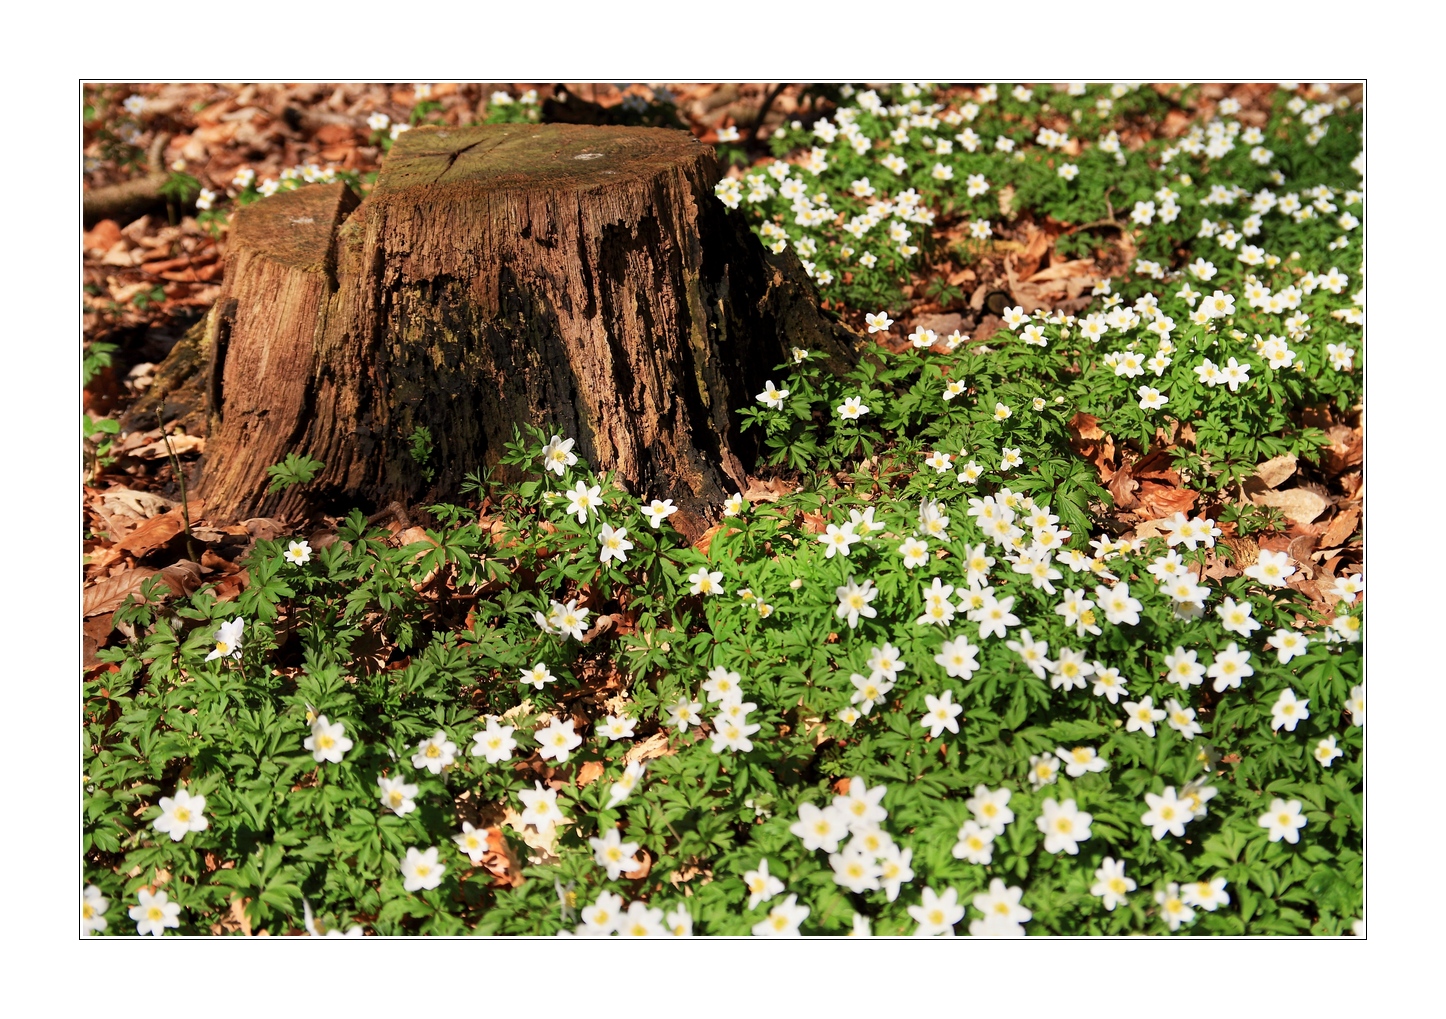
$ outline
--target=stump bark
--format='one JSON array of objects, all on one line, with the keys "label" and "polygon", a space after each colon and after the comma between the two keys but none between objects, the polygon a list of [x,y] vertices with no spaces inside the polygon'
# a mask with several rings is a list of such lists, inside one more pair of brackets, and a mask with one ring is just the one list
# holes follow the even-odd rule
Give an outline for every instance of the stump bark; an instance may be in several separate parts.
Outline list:
[{"label": "stump bark", "polygon": [[[562,125],[499,125],[465,129],[418,128],[399,137],[368,199],[360,204],[343,185],[311,186],[247,206],[235,221],[222,290],[205,336],[210,437],[198,481],[210,515],[217,519],[454,496],[467,472],[496,463],[517,422],[549,423],[598,470],[613,469],[643,498],[672,498],[683,510],[672,520],[690,537],[704,530],[729,492],[741,489],[757,449],[734,425],[736,409],[751,402],[792,345],[820,351],[838,368],[854,360],[857,336],[822,311],[796,257],[769,255],[743,222],[712,195],[720,171],[710,150],[682,131]],[[265,468],[294,451],[327,464],[314,483],[267,498]],[[430,431],[434,450],[425,465],[412,457],[411,438],[419,427]]]}]

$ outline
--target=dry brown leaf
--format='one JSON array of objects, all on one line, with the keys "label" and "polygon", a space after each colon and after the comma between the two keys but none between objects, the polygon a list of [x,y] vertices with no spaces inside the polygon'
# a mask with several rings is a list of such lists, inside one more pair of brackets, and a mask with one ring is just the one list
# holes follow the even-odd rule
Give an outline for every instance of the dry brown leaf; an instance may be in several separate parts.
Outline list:
[{"label": "dry brown leaf", "polygon": [[635,854],[640,863],[636,869],[625,872],[629,880],[641,880],[650,874],[653,862],[653,856],[645,849],[639,849]]},{"label": "dry brown leaf", "polygon": [[1125,510],[1134,508],[1138,502],[1133,493],[1140,487],[1140,483],[1133,478],[1129,465],[1126,465],[1107,480],[1106,485],[1113,499],[1116,509]]},{"label": "dry brown leaf", "polygon": [[1255,505],[1271,506],[1280,509],[1285,517],[1293,523],[1308,524],[1328,508],[1329,504],[1327,499],[1315,492],[1301,488],[1293,488],[1282,491],[1264,491],[1250,496],[1250,501]]},{"label": "dry brown leaf", "polygon": [[[533,863],[544,864],[554,862],[558,859],[556,852],[559,824],[549,823],[541,832],[531,824],[522,824],[521,814],[508,806],[501,822],[515,831],[527,847],[535,851],[530,858]],[[571,824],[570,820],[561,823]]]},{"label": "dry brown leaf", "polygon": [[153,492],[137,491],[124,488],[113,488],[101,493],[100,499],[103,510],[111,514],[123,514],[144,520],[176,507],[176,503]]},{"label": "dry brown leaf", "polygon": [[744,500],[750,504],[765,502],[775,502],[799,488],[781,479],[770,479],[766,481],[749,476],[747,487],[743,494]]},{"label": "dry brown leaf", "polygon": [[804,512],[802,516],[803,529],[806,533],[813,534],[821,534],[826,532],[827,528],[827,523],[823,515],[819,513]]},{"label": "dry brown leaf", "polygon": [[1188,513],[1193,507],[1198,497],[1198,493],[1188,489],[1161,484],[1149,480],[1141,482],[1138,494],[1139,514],[1154,519],[1167,518],[1177,512]]},{"label": "dry brown leaf", "polygon": [[1104,439],[1107,435],[1099,428],[1098,419],[1094,416],[1081,412],[1077,412],[1070,421],[1067,426],[1073,438],[1077,441],[1087,440],[1091,441]]},{"label": "dry brown leaf", "polygon": [[[151,518],[143,523],[112,548],[113,553],[128,553],[137,558],[141,558],[164,545],[184,530],[186,521],[179,507]],[[191,520],[199,519],[204,506],[200,500],[193,500],[188,505]]]},{"label": "dry brown leaf", "polygon": [[578,771],[576,780],[579,787],[585,787],[600,777],[604,771],[604,767],[601,761],[587,761],[582,764]]},{"label": "dry brown leaf", "polygon": [[172,454],[180,457],[188,452],[205,452],[205,439],[197,435],[172,435],[169,439],[172,448],[166,448],[166,439],[159,439],[129,453],[133,457],[139,457],[143,460],[159,460]]},{"label": "dry brown leaf", "polygon": [[1163,521],[1156,519],[1139,521],[1127,536],[1137,540],[1144,540],[1149,538],[1166,536],[1165,532],[1161,530],[1159,524]]},{"label": "dry brown leaf", "polygon": [[1303,534],[1295,537],[1290,541],[1287,551],[1290,557],[1299,568],[1298,574],[1292,579],[1298,582],[1313,579],[1316,571],[1310,560],[1310,555],[1316,547],[1317,536],[1310,534]]},{"label": "dry brown leaf", "polygon": [[92,230],[83,232],[82,239],[82,246],[88,252],[98,255],[102,255],[121,241],[121,231],[119,226],[114,220],[106,219],[97,223]]},{"label": "dry brown leaf", "polygon": [[1057,263],[1035,273],[1027,278],[1024,282],[1035,283],[1070,279],[1078,277],[1094,277],[1095,261],[1091,258],[1082,259]]},{"label": "dry brown leaf", "polygon": [[1050,250],[1054,238],[1048,233],[1029,225],[1027,229],[1027,239],[1024,252],[1019,256],[1016,266],[1017,275],[1026,279],[1033,276],[1037,271],[1046,254]]},{"label": "dry brown leaf", "polygon": [[402,531],[395,536],[400,546],[404,547],[409,545],[426,542],[435,546],[437,542],[429,536],[424,528],[417,526],[413,526]]},{"label": "dry brown leaf", "polygon": [[522,864],[499,828],[491,827],[486,830],[489,850],[483,857],[482,866],[495,878],[497,883],[516,888],[526,881],[522,874]]},{"label": "dry brown leaf", "polygon": [[[719,533],[725,526],[722,522],[709,528],[698,538],[693,547],[704,554],[708,554],[713,537]],[[740,532],[738,528],[728,525],[728,535]]]},{"label": "dry brown leaf", "polygon": [[251,538],[257,541],[268,541],[288,532],[286,525],[281,521],[270,518],[256,517],[241,521],[240,525],[245,528]]},{"label": "dry brown leaf", "polygon": [[180,560],[160,570],[160,575],[175,596],[180,597],[188,596],[196,591],[202,584],[202,566],[194,561]]},{"label": "dry brown leaf", "polygon": [[1321,548],[1332,548],[1339,547],[1345,544],[1355,532],[1360,516],[1360,508],[1355,506],[1348,506],[1334,517],[1319,543]]},{"label": "dry brown leaf", "polygon": [[1283,454],[1259,465],[1253,478],[1262,484],[1267,488],[1275,489],[1294,474],[1297,468],[1297,458],[1292,454]]},{"label": "dry brown leaf", "polygon": [[147,578],[154,575],[158,571],[142,568],[135,568],[101,580],[83,591],[82,614],[86,618],[112,612],[122,604],[132,593],[136,592]]},{"label": "dry brown leaf", "polygon": [[634,743],[626,752],[623,758],[624,764],[638,763],[666,756],[673,756],[677,751],[669,745],[668,735],[666,731],[660,731],[640,741]]},{"label": "dry brown leaf", "polygon": [[218,601],[225,602],[234,600],[240,592],[249,586],[249,572],[242,570],[222,577],[214,585],[213,590]]},{"label": "dry brown leaf", "polygon": [[1330,474],[1342,473],[1348,469],[1361,463],[1363,455],[1362,435],[1359,431],[1343,425],[1337,425],[1330,428],[1327,433],[1332,443],[1322,453],[1322,464]]},{"label": "dry brown leaf", "polygon": [[239,894],[231,900],[229,914],[231,919],[241,930],[244,936],[252,937],[252,928],[250,920],[246,913],[245,907],[252,900],[240,898]]}]

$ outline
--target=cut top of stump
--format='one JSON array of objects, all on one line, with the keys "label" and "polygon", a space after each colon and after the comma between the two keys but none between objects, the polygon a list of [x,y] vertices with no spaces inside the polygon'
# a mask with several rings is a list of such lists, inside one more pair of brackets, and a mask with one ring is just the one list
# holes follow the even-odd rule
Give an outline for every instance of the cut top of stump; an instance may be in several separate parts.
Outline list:
[{"label": "cut top of stump", "polygon": [[406,132],[397,139],[374,189],[374,199],[381,200],[410,188],[462,184],[474,192],[526,189],[585,190],[635,182],[677,165],[698,160],[708,151],[688,132],[655,128],[503,124],[463,128],[423,127]]}]

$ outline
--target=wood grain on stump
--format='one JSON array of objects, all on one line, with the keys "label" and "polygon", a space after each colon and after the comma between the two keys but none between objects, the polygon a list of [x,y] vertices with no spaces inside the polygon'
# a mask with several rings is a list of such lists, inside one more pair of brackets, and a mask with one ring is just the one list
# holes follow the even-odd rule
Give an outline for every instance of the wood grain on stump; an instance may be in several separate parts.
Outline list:
[{"label": "wood grain on stump", "polygon": [[[598,470],[613,469],[643,498],[672,498],[684,510],[672,519],[686,535],[701,532],[728,494],[741,488],[756,451],[732,422],[795,345],[822,351],[836,367],[852,361],[855,336],[820,310],[794,255],[772,256],[712,192],[720,173],[711,151],[687,133],[657,129],[500,125],[463,129],[416,129],[399,137],[370,196],[360,205],[343,185],[311,186],[250,205],[238,214],[228,252],[224,288],[208,326],[210,434],[199,490],[217,519],[299,511],[317,506],[453,497],[468,471],[496,463],[517,422],[544,424],[578,440],[576,450]],[[313,484],[267,498],[265,466],[301,452],[327,463]],[[431,432],[430,483],[408,449],[419,426]]]}]

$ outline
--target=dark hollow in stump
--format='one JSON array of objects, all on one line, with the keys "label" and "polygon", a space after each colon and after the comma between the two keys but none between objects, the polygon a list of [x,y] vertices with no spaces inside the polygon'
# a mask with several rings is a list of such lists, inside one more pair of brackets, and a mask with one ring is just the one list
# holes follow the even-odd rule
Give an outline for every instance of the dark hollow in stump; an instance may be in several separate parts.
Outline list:
[{"label": "dark hollow in stump", "polygon": [[[720,173],[711,150],[683,131],[562,125],[497,125],[464,129],[418,128],[399,137],[370,196],[362,204],[342,185],[310,186],[250,205],[238,213],[227,255],[225,286],[207,328],[209,434],[198,490],[214,520],[453,496],[469,471],[496,463],[517,422],[551,423],[596,470],[614,469],[639,497],[673,499],[682,509],[672,520],[691,539],[707,527],[728,494],[743,487],[757,444],[733,423],[795,346],[822,352],[836,368],[854,360],[857,336],[822,311],[795,255],[772,256],[712,192]],[[316,481],[268,498],[265,468],[294,451],[326,462]],[[433,450],[423,463],[414,458],[411,440],[418,427],[430,431]]]}]

